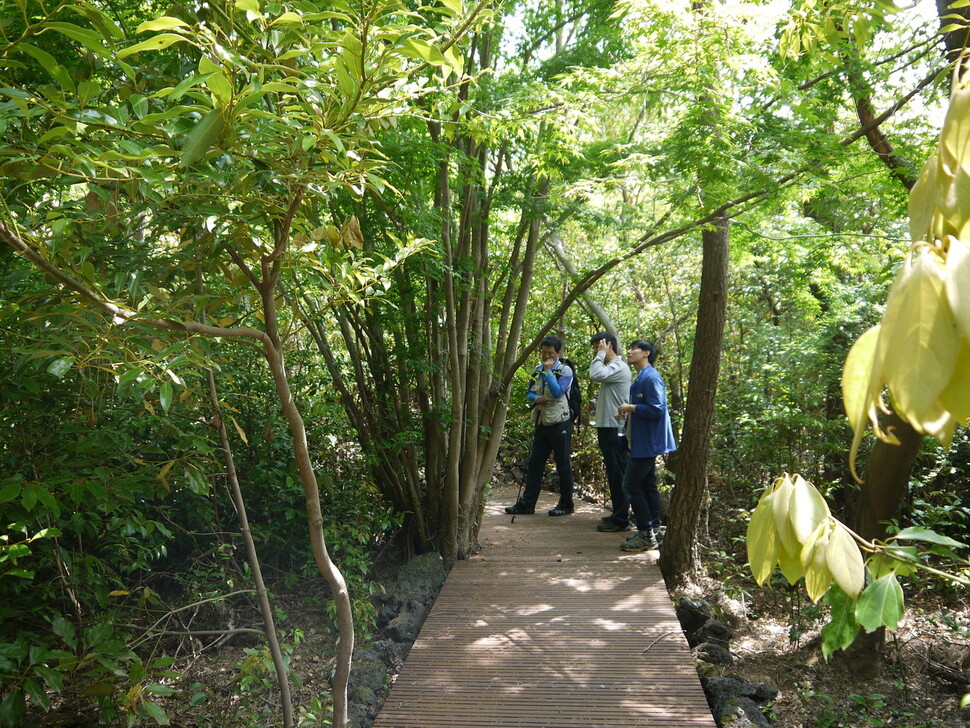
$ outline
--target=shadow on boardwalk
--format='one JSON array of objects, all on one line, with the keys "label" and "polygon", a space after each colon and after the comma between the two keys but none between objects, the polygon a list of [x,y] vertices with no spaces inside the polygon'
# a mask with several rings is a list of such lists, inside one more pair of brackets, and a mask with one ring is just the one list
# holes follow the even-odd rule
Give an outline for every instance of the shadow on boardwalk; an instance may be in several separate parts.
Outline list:
[{"label": "shadow on boardwalk", "polygon": [[[511,517],[502,512],[501,504],[488,507],[481,530],[482,553],[453,567],[374,724],[375,728],[471,728],[497,726],[547,728],[648,726],[654,728],[695,726],[713,728],[714,723],[685,640],[656,563],[657,553],[625,554],[618,549],[626,533],[603,534],[594,530],[602,511],[585,505],[570,517],[551,518],[537,508],[539,515]],[[552,508],[554,498],[545,493],[539,507]]]}]

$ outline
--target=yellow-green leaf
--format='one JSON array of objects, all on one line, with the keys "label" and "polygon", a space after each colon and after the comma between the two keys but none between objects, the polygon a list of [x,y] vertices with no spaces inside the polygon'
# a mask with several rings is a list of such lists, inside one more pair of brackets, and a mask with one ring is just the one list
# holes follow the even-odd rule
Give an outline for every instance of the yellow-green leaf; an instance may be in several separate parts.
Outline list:
[{"label": "yellow-green leaf", "polygon": [[869,412],[873,406],[871,394],[871,381],[876,360],[876,355],[880,326],[876,325],[863,333],[850,349],[843,368],[841,388],[846,415],[854,432],[865,427]]},{"label": "yellow-green leaf", "polygon": [[829,544],[832,527],[831,521],[827,520],[819,525],[817,533],[813,535],[813,542],[810,547],[806,546],[807,555],[803,549],[802,559],[805,564],[805,577],[806,591],[810,599],[816,603],[828,590],[833,583],[834,577],[827,564],[826,553]]},{"label": "yellow-green leaf", "polygon": [[772,506],[776,529],[784,549],[790,553],[797,554],[801,547],[794,533],[789,516],[790,503],[794,487],[789,475],[787,473],[777,480],[774,489],[775,495]]},{"label": "yellow-green leaf", "polygon": [[908,204],[911,237],[914,243],[922,241],[932,241],[933,218],[936,211],[936,171],[938,160],[938,155],[935,150],[923,165],[916,182],[910,192]]},{"label": "yellow-green leaf", "polygon": [[169,16],[162,16],[154,20],[146,21],[140,24],[136,30],[137,33],[148,32],[154,32],[162,30],[167,30],[178,27],[188,28],[190,25],[181,19]]},{"label": "yellow-green leaf", "polygon": [[759,585],[763,584],[771,574],[777,562],[780,545],[776,530],[772,508],[774,493],[766,492],[761,498],[752,515],[748,525],[746,541],[747,555],[752,574]]},{"label": "yellow-green leaf", "polygon": [[939,400],[941,407],[950,413],[955,421],[959,423],[966,423],[970,417],[970,343],[964,338],[960,344],[960,349],[954,369],[954,373],[950,381],[941,394]]},{"label": "yellow-green leaf", "polygon": [[835,526],[827,543],[824,554],[827,566],[839,587],[852,599],[856,599],[861,592],[865,583],[865,567],[859,547],[855,540],[842,524],[836,521]]},{"label": "yellow-green leaf", "polygon": [[958,352],[958,341],[953,318],[946,296],[942,262],[935,251],[923,247],[914,251],[909,273],[901,273],[901,287],[890,295],[879,338],[879,355],[882,359],[885,376],[898,411],[908,421],[917,422],[934,404],[953,374]]},{"label": "yellow-green leaf", "polygon": [[783,574],[789,583],[793,585],[804,575],[804,570],[801,563],[800,556],[800,549],[793,550],[789,549],[782,543],[779,550],[778,560],[779,566]]},{"label": "yellow-green leaf", "polygon": [[805,544],[819,526],[829,515],[829,509],[824,499],[814,486],[796,474],[794,478],[789,505],[789,515],[792,531],[799,544]]},{"label": "yellow-green leaf", "polygon": [[121,59],[139,52],[146,51],[161,50],[167,48],[175,43],[185,41],[185,37],[171,33],[163,33],[154,37],[131,46],[120,51],[116,56]]},{"label": "yellow-green leaf", "polygon": [[946,239],[948,249],[945,267],[945,282],[947,299],[955,320],[962,335],[966,340],[970,340],[970,244],[962,240],[951,236]]},{"label": "yellow-green leaf", "polygon": [[233,87],[221,66],[217,65],[208,56],[202,55],[199,64],[199,73],[204,77],[204,81],[215,99],[218,106],[227,107],[231,105],[233,94]]},{"label": "yellow-green leaf", "polygon": [[463,5],[462,0],[441,0],[442,5],[450,11],[454,15],[461,15],[463,11]]},{"label": "yellow-green leaf", "polygon": [[[938,238],[943,238],[946,233],[963,239],[970,230],[970,175],[966,169],[970,164],[970,87],[963,83],[955,81],[952,85],[950,102],[941,132],[938,152],[940,164],[937,168],[936,180],[938,197],[941,201],[941,213],[946,222],[939,230]],[[945,170],[945,174],[941,175],[941,170]]]}]

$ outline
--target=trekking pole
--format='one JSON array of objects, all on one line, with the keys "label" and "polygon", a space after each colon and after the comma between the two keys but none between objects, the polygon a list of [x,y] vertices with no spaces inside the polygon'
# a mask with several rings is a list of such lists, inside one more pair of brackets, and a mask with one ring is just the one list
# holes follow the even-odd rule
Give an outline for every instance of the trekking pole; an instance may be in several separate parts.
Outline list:
[{"label": "trekking pole", "polygon": [[[515,502],[516,506],[520,502],[523,491],[523,484],[520,480],[517,496]],[[510,523],[514,524],[517,513],[513,513],[511,519]]]}]

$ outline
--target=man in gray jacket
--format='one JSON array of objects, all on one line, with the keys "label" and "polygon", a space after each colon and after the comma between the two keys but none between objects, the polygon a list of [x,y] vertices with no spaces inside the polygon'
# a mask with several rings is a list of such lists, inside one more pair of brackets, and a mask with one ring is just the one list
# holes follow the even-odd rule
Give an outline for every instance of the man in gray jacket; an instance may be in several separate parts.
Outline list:
[{"label": "man in gray jacket", "polygon": [[630,527],[630,506],[622,485],[629,454],[629,448],[625,432],[625,421],[619,421],[614,417],[620,405],[627,401],[632,377],[630,368],[623,357],[617,355],[618,342],[615,336],[607,332],[598,332],[590,340],[594,355],[589,367],[589,379],[600,384],[593,418],[597,429],[598,443],[604,463],[610,495],[612,512],[597,525],[597,530],[605,532],[624,531]]}]

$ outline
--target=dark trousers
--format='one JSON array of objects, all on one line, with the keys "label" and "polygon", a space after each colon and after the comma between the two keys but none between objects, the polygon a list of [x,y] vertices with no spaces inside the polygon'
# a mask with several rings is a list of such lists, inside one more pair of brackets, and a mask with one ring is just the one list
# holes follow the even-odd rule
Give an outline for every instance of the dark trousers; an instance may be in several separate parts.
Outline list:
[{"label": "dark trousers", "polygon": [[602,455],[608,483],[612,510],[609,520],[624,528],[630,523],[630,511],[629,502],[623,490],[623,480],[629,455],[629,450],[627,438],[621,434],[623,430],[616,428],[599,427],[597,431],[599,448]]},{"label": "dark trousers", "polygon": [[542,480],[549,454],[553,454],[559,479],[560,492],[558,505],[566,510],[573,511],[573,480],[570,457],[571,453],[571,438],[573,425],[570,420],[554,425],[536,425],[527,467],[526,484],[521,503],[528,508],[534,509],[540,492]]},{"label": "dark trousers", "polygon": [[628,461],[623,482],[623,489],[629,501],[636,519],[638,529],[644,531],[657,528],[661,525],[660,514],[660,498],[656,482],[656,458],[635,458],[631,457]]}]

